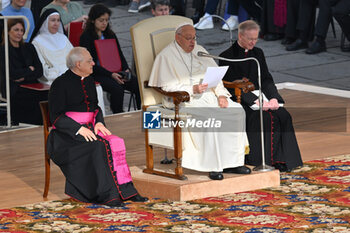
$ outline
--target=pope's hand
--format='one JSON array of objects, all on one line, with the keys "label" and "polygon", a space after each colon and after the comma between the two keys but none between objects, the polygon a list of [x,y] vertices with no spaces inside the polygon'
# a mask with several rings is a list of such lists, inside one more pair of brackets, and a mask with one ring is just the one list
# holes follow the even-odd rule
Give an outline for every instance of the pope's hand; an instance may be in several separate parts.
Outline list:
[{"label": "pope's hand", "polygon": [[101,132],[104,136],[111,135],[111,132],[101,123],[99,122],[95,124],[94,131],[96,135],[100,132]]},{"label": "pope's hand", "polygon": [[96,135],[89,129],[83,126],[79,129],[78,134],[79,134],[84,137],[87,142],[97,140]]},{"label": "pope's hand", "polygon": [[196,84],[198,85],[193,85],[193,93],[196,94],[200,94],[204,92],[208,87],[208,84]]},{"label": "pope's hand", "polygon": [[228,101],[226,96],[219,96],[218,99],[218,103],[221,108],[227,108],[228,106]]}]

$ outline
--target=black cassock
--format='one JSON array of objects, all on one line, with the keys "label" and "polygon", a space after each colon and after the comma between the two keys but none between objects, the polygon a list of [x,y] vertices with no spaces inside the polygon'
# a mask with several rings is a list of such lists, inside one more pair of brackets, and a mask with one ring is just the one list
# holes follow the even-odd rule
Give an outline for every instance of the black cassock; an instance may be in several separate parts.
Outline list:
[{"label": "black cassock", "polygon": [[[66,115],[68,112],[88,113],[94,113],[94,119],[96,123],[100,122],[104,124],[103,116],[100,108],[98,107],[95,83],[92,77],[90,76],[83,79],[69,70],[54,81],[49,92],[49,101],[50,119],[55,128],[49,133],[48,144],[48,152],[52,160],[60,167],[66,178],[66,182],[65,193],[70,196],[80,201],[94,203],[106,204],[111,201],[121,201],[136,195],[137,192],[132,183],[130,174],[117,174],[116,167],[119,162],[114,162],[110,142],[97,135],[98,140],[91,142],[86,142],[84,138],[77,133],[82,125]],[[93,131],[93,123],[83,125]],[[129,182],[120,183],[119,176],[126,180],[130,178]],[[129,172],[126,162],[124,171]]]},{"label": "black cassock", "polygon": [[[303,165],[299,149],[295,135],[291,116],[285,108],[281,107],[277,110],[273,110],[263,111],[264,125],[265,163],[279,168],[281,164],[289,170]],[[258,97],[252,93],[242,93],[242,105],[246,112],[246,128],[250,146],[250,154],[246,156],[246,164],[255,165],[260,165],[262,161],[261,154],[261,149],[260,122],[259,111],[253,111],[250,107]],[[223,57],[231,59],[236,59],[248,57],[255,57],[259,61],[261,69],[262,87],[262,91],[268,99],[276,98],[280,104],[285,102],[278,92],[271,75],[268,69],[263,51],[259,48],[254,47],[252,50],[247,51],[238,45],[237,41],[228,49],[219,55]],[[259,90],[258,79],[258,71],[256,61],[248,61],[236,63],[219,60],[219,66],[230,66],[224,78],[227,81],[232,81],[246,77],[254,84],[256,90]],[[234,95],[234,89],[230,90],[233,97]]]}]

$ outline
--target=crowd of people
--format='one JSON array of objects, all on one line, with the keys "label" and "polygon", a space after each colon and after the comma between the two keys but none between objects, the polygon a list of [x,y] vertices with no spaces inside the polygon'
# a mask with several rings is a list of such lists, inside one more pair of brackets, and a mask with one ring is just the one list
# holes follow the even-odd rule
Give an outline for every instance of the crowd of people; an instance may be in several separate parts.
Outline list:
[{"label": "crowd of people", "polygon": [[[127,12],[136,13],[150,6],[153,16],[173,14],[185,15],[185,1],[157,0],[83,0],[83,4],[94,4],[86,14],[80,4],[69,0],[31,1],[31,10],[25,7],[26,0],[3,1],[2,15],[22,15],[27,17],[29,25],[22,19],[8,19],[8,27],[11,115],[15,123],[43,124],[38,102],[49,99],[50,118],[54,126],[48,141],[49,154],[66,176],[66,193],[78,200],[115,206],[123,206],[123,200],[148,201],[138,193],[133,185],[129,169],[125,159],[125,147],[123,139],[113,135],[105,126],[97,94],[96,82],[100,83],[103,90],[109,93],[112,113],[123,113],[124,90],[128,90],[135,95],[137,108],[141,109],[141,99],[137,78],[127,63],[116,34],[112,30],[109,24],[112,12],[107,6],[131,3]],[[246,165],[258,165],[262,162],[259,140],[259,114],[251,105],[259,105],[258,97],[252,92],[242,94],[242,104],[235,103],[234,90],[225,89],[221,81],[214,89],[201,82],[207,68],[218,66],[213,59],[198,57],[197,52],[206,50],[196,43],[196,30],[207,30],[214,27],[212,16],[216,11],[219,0],[193,0],[193,7],[197,10],[192,18],[195,24],[184,23],[177,26],[174,40],[156,57],[148,85],[159,87],[166,91],[187,91],[190,95],[190,101],[184,105],[192,115],[200,117],[208,113],[196,107],[217,108],[223,121],[230,121],[234,131],[217,134],[210,131],[191,135],[192,141],[183,150],[182,166],[193,170],[209,172],[209,179],[223,180],[223,173],[249,174],[251,170]],[[263,51],[255,46],[259,37],[265,40],[281,40],[287,51],[306,49],[306,53],[313,54],[327,50],[325,41],[329,25],[334,15],[346,37],[350,41],[350,1],[343,0],[228,0],[226,10],[227,23],[222,26],[223,30],[238,30],[238,40],[219,56],[230,58],[255,57],[261,65],[262,84],[261,88],[267,99],[263,102],[266,151],[266,163],[284,172],[303,165],[290,114],[283,106],[284,100],[279,94],[266,63]],[[95,46],[95,40],[111,39],[115,41],[121,63],[121,72],[110,71],[102,66]],[[248,77],[258,89],[257,70],[254,63],[234,64],[220,61],[219,66],[230,66],[224,80],[230,81]],[[71,22],[82,22],[83,31],[79,43],[81,47],[74,48],[66,35]],[[51,86],[50,91],[29,89],[22,84],[44,83]],[[2,38],[0,69],[3,77],[5,72],[4,39]],[[243,8],[252,20],[240,21],[239,10]],[[169,108],[173,105],[165,99],[164,106]],[[24,38],[25,28],[29,28],[28,38]],[[76,170],[82,163],[87,165]],[[248,145],[251,151],[246,155]]]},{"label": "crowd of people", "polygon": [[[267,41],[281,40],[281,44],[286,45],[286,51],[292,51],[304,49],[307,54],[315,54],[326,51],[326,36],[333,17],[337,20],[347,39],[350,40],[350,35],[349,31],[350,25],[350,2],[346,0],[227,0],[226,14],[228,14],[227,23],[222,26],[222,29],[227,30],[229,26],[231,30],[236,30],[239,22],[238,11],[241,6],[255,21],[259,22],[261,29],[259,37]],[[200,30],[212,29],[214,26],[211,15],[215,14],[219,0],[208,0],[206,4],[204,0],[194,0],[193,3],[196,8],[196,12],[193,19],[198,19],[202,15],[195,27]],[[350,48],[342,48],[343,51],[350,51]],[[318,8],[318,15],[316,13]]]}]

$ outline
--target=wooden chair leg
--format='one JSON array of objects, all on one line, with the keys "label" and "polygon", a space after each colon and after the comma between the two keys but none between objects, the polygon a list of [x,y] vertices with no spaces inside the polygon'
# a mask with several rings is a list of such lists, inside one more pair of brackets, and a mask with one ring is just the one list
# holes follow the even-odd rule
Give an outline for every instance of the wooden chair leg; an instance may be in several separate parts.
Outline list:
[{"label": "wooden chair leg", "polygon": [[45,199],[48,195],[48,194],[50,183],[50,158],[49,158],[45,156],[45,184],[43,196]]},{"label": "wooden chair leg", "polygon": [[47,101],[44,101],[40,102],[40,107],[42,115],[43,121],[44,144],[44,154],[45,174],[45,183],[43,196],[45,199],[48,195],[49,188],[50,182],[50,157],[47,151],[47,141],[49,133],[49,127],[51,127],[51,124],[49,118],[48,103]]}]

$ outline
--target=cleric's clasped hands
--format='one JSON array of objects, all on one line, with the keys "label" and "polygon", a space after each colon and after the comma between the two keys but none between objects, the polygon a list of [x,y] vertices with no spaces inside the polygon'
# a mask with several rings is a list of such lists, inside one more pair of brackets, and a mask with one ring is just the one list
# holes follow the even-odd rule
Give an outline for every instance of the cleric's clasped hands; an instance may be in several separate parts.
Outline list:
[{"label": "cleric's clasped hands", "polygon": [[[277,100],[277,99],[274,98],[269,101],[263,101],[263,109],[264,111],[271,110],[277,110],[279,108],[279,104]],[[258,106],[259,106],[259,102],[258,98],[255,102],[257,105]]]},{"label": "cleric's clasped hands", "polygon": [[93,132],[89,129],[83,126],[79,129],[78,134],[79,134],[84,137],[87,142],[97,140],[97,138],[96,136],[99,132],[103,134],[104,136],[111,135],[111,133],[102,123],[98,122],[99,123],[96,123],[94,128],[94,132]]}]

